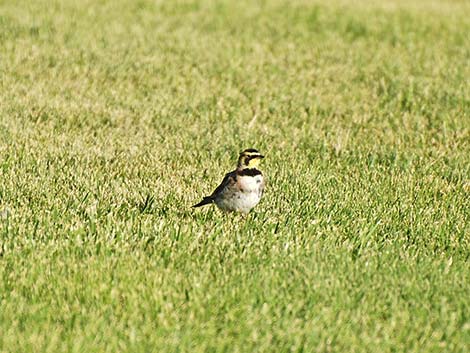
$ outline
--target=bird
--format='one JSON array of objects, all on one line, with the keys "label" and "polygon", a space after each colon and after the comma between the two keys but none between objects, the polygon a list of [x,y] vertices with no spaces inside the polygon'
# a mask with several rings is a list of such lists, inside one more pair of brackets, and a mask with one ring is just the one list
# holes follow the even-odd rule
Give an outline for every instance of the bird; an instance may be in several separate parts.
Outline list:
[{"label": "bird", "polygon": [[223,211],[230,212],[239,212],[246,214],[260,202],[265,187],[264,178],[262,172],[257,168],[260,162],[265,157],[259,151],[253,148],[249,148],[240,153],[236,169],[226,174],[223,180],[210,196],[206,196],[198,203],[191,207],[196,208],[215,203],[216,206]]}]

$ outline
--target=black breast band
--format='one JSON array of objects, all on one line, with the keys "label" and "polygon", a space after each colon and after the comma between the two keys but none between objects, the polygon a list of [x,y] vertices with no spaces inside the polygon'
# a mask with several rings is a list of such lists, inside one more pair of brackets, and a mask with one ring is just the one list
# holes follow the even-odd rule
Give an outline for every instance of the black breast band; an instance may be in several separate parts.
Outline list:
[{"label": "black breast band", "polygon": [[242,169],[238,171],[237,170],[237,175],[242,176],[253,176],[262,175],[262,172],[255,168],[244,168],[246,169]]}]

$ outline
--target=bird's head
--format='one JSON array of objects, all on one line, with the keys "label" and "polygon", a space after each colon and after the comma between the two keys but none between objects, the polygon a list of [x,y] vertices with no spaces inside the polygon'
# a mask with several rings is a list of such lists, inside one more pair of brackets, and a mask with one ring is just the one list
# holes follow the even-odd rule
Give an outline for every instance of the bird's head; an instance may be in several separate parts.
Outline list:
[{"label": "bird's head", "polygon": [[256,149],[247,149],[240,153],[238,161],[238,169],[256,168],[264,157],[264,156],[259,153]]}]

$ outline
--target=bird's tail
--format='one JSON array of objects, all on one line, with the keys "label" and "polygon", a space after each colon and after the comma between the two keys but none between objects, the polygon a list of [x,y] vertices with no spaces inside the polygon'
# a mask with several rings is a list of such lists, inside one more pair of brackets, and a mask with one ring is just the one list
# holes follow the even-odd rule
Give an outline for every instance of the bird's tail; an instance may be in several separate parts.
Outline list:
[{"label": "bird's tail", "polygon": [[194,208],[200,207],[205,205],[210,204],[214,201],[212,197],[208,196],[210,197],[204,197],[202,201],[192,206]]}]

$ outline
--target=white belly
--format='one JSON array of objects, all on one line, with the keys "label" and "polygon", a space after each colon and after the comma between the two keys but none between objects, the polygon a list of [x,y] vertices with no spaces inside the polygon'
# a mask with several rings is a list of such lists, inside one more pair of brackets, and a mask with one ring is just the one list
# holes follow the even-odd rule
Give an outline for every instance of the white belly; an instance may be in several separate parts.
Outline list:
[{"label": "white belly", "polygon": [[247,213],[260,202],[264,185],[262,175],[258,175],[254,177],[246,176],[239,177],[238,184],[238,188],[234,188],[224,193],[223,197],[217,198],[215,201],[216,205],[221,209],[227,211],[237,211]]},{"label": "white belly", "polygon": [[220,198],[215,200],[216,205],[221,209],[225,211],[237,211],[247,213],[260,202],[261,196],[258,192],[254,191],[249,192],[233,194],[230,198]]}]

